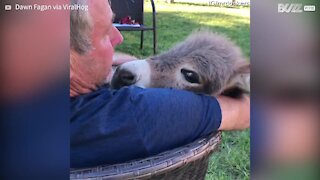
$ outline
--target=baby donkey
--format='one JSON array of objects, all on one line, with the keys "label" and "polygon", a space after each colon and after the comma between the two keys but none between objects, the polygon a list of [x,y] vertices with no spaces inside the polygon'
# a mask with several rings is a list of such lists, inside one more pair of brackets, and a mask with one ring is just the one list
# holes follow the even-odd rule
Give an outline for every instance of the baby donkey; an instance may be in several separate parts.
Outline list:
[{"label": "baby donkey", "polygon": [[154,87],[155,88],[173,88],[182,89],[213,96],[224,95],[235,97],[241,96],[243,94],[249,94],[250,90],[250,65],[242,55],[240,48],[224,36],[207,31],[198,31],[193,33],[182,42],[173,47],[168,51],[156,56],[148,58],[144,60],[138,60],[125,63],[119,66],[114,74],[110,86],[116,89],[125,86],[134,85],[146,88]]}]

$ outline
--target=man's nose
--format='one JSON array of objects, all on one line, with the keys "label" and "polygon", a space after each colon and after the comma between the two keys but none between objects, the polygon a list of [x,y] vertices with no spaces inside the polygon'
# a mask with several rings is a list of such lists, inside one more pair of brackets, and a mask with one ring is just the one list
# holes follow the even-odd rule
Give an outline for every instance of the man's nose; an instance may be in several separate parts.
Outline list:
[{"label": "man's nose", "polygon": [[123,41],[123,37],[121,33],[120,32],[116,27],[112,26],[112,38],[111,43],[112,41],[112,46],[115,47],[118,45],[120,45]]},{"label": "man's nose", "polygon": [[111,83],[111,86],[116,89],[118,89],[124,86],[127,86],[135,84],[137,81],[137,75],[130,71],[126,69],[121,68],[121,65],[120,68],[119,66],[113,76]]}]

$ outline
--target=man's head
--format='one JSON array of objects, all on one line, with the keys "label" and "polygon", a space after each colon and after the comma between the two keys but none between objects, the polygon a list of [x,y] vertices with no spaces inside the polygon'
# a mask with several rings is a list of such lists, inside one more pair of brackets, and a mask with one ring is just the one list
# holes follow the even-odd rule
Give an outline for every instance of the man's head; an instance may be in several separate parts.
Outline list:
[{"label": "man's head", "polygon": [[123,38],[119,31],[112,25],[113,13],[107,0],[97,0],[93,1],[79,0],[71,0],[72,4],[89,5],[89,11],[87,12],[83,10],[75,10],[71,11],[70,24],[71,31],[70,32],[71,49],[70,54],[70,95],[74,96],[92,91],[102,84],[111,70],[112,64],[112,59],[114,51],[114,47],[122,42]]}]

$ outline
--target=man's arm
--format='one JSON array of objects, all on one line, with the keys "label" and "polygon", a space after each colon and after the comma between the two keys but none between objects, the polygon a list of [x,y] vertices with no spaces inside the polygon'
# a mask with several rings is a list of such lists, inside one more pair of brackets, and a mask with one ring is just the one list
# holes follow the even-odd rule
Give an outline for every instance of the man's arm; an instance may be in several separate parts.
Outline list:
[{"label": "man's arm", "polygon": [[221,111],[218,101],[214,98],[185,91],[170,89],[144,89],[136,87],[131,87],[127,88],[123,88],[117,91],[112,91],[107,88],[103,88],[97,91],[81,96],[72,99],[71,131],[71,167],[82,167],[91,166],[108,163],[117,163],[127,161],[132,159],[141,158],[159,153],[191,142],[198,138],[205,136],[215,131],[220,127],[221,117]]}]

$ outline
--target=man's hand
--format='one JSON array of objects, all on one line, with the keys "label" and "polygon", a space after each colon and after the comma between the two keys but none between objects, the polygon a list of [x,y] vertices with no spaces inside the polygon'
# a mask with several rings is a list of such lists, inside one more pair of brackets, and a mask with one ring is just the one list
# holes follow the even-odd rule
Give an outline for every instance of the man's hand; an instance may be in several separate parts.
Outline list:
[{"label": "man's hand", "polygon": [[133,56],[126,54],[118,52],[115,52],[113,56],[113,59],[112,68],[105,80],[105,83],[109,84],[111,82],[112,78],[117,66],[118,66],[124,63],[131,61],[137,60],[137,58]]},{"label": "man's hand", "polygon": [[250,97],[246,96],[243,96],[239,98],[233,98],[225,96],[219,96],[217,99],[220,105],[222,113],[222,119],[221,124],[219,130],[242,130],[250,127]]},{"label": "man's hand", "polygon": [[116,66],[117,66],[130,61],[137,60],[137,58],[133,56],[126,54],[118,52],[116,52],[113,57],[113,64],[111,65]]}]

